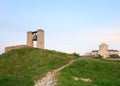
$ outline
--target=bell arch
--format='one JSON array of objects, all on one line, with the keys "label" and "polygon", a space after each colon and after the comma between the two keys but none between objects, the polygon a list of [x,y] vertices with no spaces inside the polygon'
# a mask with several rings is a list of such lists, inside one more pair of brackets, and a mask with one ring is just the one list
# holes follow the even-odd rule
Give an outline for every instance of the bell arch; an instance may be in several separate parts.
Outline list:
[{"label": "bell arch", "polygon": [[38,31],[35,31],[31,32],[33,31],[28,31],[27,34],[27,46],[34,47],[34,41],[36,41],[36,47],[42,49],[44,49],[44,30],[40,29],[36,30]]}]

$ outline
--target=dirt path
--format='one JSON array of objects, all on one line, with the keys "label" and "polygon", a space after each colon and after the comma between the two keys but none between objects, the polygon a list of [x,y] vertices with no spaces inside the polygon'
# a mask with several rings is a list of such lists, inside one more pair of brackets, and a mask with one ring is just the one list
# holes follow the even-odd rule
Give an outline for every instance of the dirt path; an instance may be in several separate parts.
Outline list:
[{"label": "dirt path", "polygon": [[45,77],[44,77],[40,80],[38,80],[37,83],[36,81],[34,86],[56,86],[57,82],[56,84],[56,79],[55,78],[58,72],[72,64],[74,61],[77,61],[75,60],[73,60],[68,63],[69,64],[64,65],[61,67],[52,71],[53,72],[48,72]]}]

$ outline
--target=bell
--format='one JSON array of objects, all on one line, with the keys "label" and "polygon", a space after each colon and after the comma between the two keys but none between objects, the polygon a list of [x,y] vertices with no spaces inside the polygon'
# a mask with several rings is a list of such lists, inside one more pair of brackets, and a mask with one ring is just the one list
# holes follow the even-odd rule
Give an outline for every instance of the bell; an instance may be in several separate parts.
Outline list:
[{"label": "bell", "polygon": [[34,34],[33,41],[37,41],[37,36],[38,35]]}]

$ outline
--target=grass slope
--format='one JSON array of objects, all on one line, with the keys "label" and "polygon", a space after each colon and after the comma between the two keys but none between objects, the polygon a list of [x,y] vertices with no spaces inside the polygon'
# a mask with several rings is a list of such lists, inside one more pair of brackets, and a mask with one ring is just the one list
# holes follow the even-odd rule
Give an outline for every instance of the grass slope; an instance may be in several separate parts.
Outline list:
[{"label": "grass slope", "polygon": [[59,52],[47,50],[42,50],[35,48],[20,48],[22,49],[14,50],[13,50],[4,54],[0,55],[0,86],[33,86],[34,84],[34,80],[36,80],[42,78],[48,71],[52,71],[52,70],[57,68],[67,63],[72,59],[74,58],[74,56]]},{"label": "grass slope", "polygon": [[[120,61],[108,61],[97,59],[91,59],[81,58],[81,59],[75,62],[70,66],[63,70],[62,70],[58,76],[58,86],[120,86]],[[93,81],[91,82],[86,82],[81,80],[80,78],[89,78]],[[75,80],[74,77],[76,77],[80,80]]]}]

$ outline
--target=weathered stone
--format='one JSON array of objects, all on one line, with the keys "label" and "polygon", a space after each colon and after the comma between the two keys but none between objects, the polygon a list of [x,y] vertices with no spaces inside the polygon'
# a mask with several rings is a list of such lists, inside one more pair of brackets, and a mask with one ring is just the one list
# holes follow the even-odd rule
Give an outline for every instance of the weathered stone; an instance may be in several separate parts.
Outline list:
[{"label": "weathered stone", "polygon": [[26,45],[15,45],[17,46],[13,46],[5,47],[5,52],[7,52],[11,50],[18,49],[25,47],[30,47]]},{"label": "weathered stone", "polygon": [[44,31],[41,29],[36,30],[38,31],[32,32],[33,31],[28,31],[27,34],[27,45],[19,45],[13,46],[5,47],[5,52],[15,49],[17,49],[25,47],[34,47],[34,42],[32,41],[36,41],[36,40],[32,39],[34,38],[34,33],[35,33],[37,37],[37,45],[36,44],[37,48],[44,49]]},{"label": "weathered stone", "polygon": [[98,54],[104,58],[105,58],[109,57],[109,53],[108,46],[106,43],[102,43],[99,47],[99,49]]},{"label": "weathered stone", "polygon": [[27,45],[31,47],[33,47],[33,36],[32,31],[28,31],[30,32],[27,32]]},{"label": "weathered stone", "polygon": [[[37,42],[36,47],[42,49],[44,49],[44,31],[41,29],[37,29],[39,30],[35,31],[35,33],[37,36]],[[27,33],[27,45],[31,47],[34,47],[33,41],[35,40],[33,40],[34,36],[34,32],[30,31],[28,32]]]},{"label": "weathered stone", "polygon": [[91,52],[91,55],[95,57],[99,57],[100,56],[105,59],[109,57],[111,56],[109,55],[115,55],[113,54],[120,55],[120,52],[117,50],[109,50],[108,47],[109,47],[106,43],[102,43],[99,47],[99,50],[95,50]]},{"label": "weathered stone", "polygon": [[44,49],[44,31],[42,29],[38,29],[37,32],[37,48]]}]

